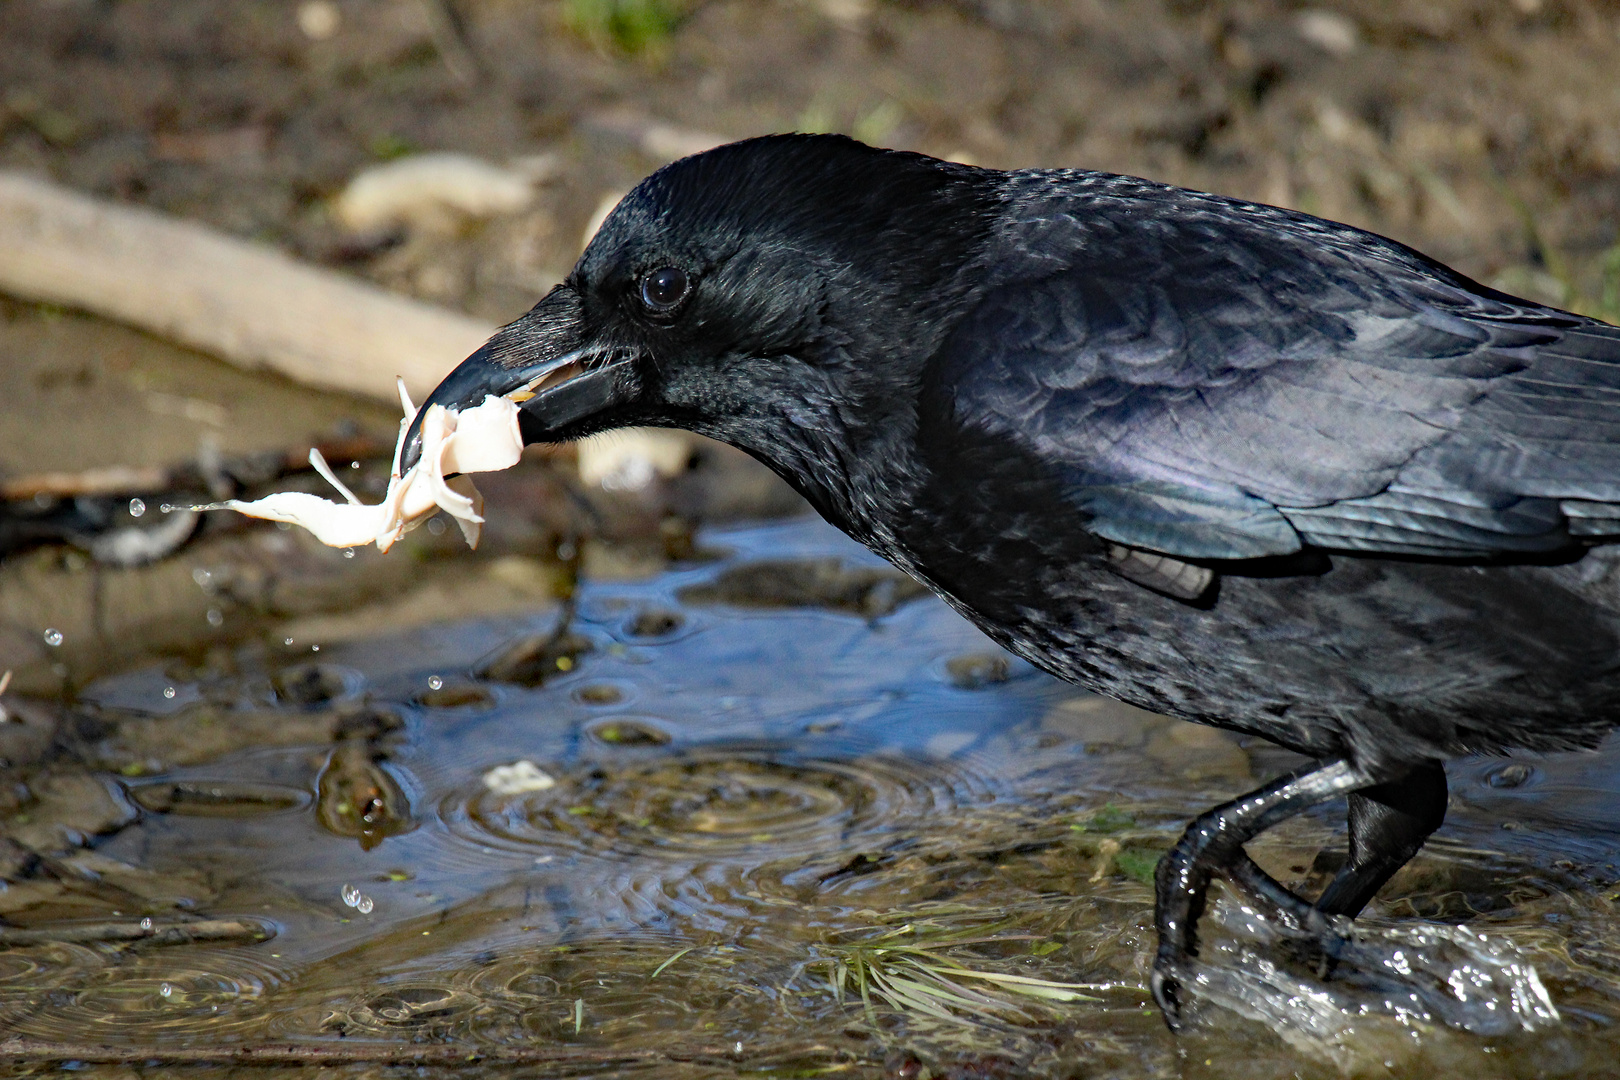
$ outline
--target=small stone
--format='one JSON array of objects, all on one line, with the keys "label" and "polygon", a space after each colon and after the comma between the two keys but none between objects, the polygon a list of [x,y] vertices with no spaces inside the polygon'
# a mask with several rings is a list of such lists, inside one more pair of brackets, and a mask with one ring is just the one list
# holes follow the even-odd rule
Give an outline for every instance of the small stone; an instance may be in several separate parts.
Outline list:
[{"label": "small stone", "polygon": [[482,780],[488,790],[497,795],[508,796],[548,790],[556,786],[556,780],[533,763],[525,759],[521,759],[511,764],[494,767],[484,774]]}]

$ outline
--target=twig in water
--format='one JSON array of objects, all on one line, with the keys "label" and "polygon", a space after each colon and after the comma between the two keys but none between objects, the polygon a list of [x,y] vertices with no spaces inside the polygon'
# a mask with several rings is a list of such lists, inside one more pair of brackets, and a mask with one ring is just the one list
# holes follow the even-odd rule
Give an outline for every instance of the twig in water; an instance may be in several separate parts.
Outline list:
[{"label": "twig in water", "polygon": [[160,945],[175,945],[206,941],[264,941],[274,936],[274,931],[264,924],[246,920],[206,920],[158,924],[149,919],[137,921],[114,921],[20,928],[0,926],[0,945],[18,946],[51,943],[127,942],[140,941]]},{"label": "twig in water", "polygon": [[[353,1040],[272,1045],[163,1047],[151,1045],[119,1046],[46,1042],[20,1038],[0,1039],[0,1060],[9,1064],[75,1062],[90,1064],[154,1063],[159,1064],[283,1066],[313,1064],[409,1065],[447,1067],[494,1064],[608,1067],[663,1062],[735,1066],[744,1057],[732,1044],[673,1046],[661,1049],[625,1050],[529,1045],[480,1047],[450,1044],[396,1044]],[[850,1060],[848,1051],[821,1044],[769,1047],[768,1060]]]}]

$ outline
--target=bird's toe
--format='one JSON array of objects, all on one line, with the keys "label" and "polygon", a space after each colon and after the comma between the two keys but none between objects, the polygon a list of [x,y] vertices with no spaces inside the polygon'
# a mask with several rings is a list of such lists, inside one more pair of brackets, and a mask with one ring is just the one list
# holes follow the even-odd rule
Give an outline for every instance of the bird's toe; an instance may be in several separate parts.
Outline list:
[{"label": "bird's toe", "polygon": [[1156,962],[1150,978],[1150,986],[1153,997],[1159,1008],[1167,1026],[1173,1034],[1181,1031],[1181,982],[1178,972],[1179,965],[1160,957]]}]

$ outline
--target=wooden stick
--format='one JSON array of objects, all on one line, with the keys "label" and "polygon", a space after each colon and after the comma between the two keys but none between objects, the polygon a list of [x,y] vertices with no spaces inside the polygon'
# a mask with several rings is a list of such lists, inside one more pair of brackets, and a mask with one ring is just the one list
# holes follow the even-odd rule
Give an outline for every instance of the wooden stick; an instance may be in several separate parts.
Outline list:
[{"label": "wooden stick", "polygon": [[[462,1066],[492,1063],[606,1067],[653,1062],[701,1063],[732,1066],[753,1058],[734,1046],[719,1045],[630,1050],[598,1049],[549,1045],[475,1046],[448,1044],[389,1044],[351,1038],[337,1041],[251,1046],[122,1046],[44,1042],[21,1038],[0,1039],[0,1062],[13,1063],[83,1062],[116,1064],[154,1062],[170,1064],[278,1066],[312,1064],[352,1064]],[[819,1057],[823,1059],[848,1060],[848,1054],[823,1045],[767,1048],[771,1059]]]},{"label": "wooden stick", "polygon": [[211,353],[242,367],[271,369],[304,384],[397,402],[394,378],[401,375],[417,401],[490,334],[494,327],[468,316],[399,296],[363,281],[300,263],[283,253],[155,212],[92,198],[25,174],[0,172],[0,291],[23,299],[60,304],[120,320]]},{"label": "wooden stick", "polygon": [[[27,499],[42,495],[57,498],[147,495],[205,483],[195,462],[170,467],[152,466],[141,467],[111,466],[76,472],[56,472],[28,474],[0,481],[0,502]],[[271,472],[266,478],[309,470],[308,447],[225,459],[220,468],[227,474]],[[394,444],[364,437],[324,441],[315,445],[328,460],[342,462],[390,457]]]},{"label": "wooden stick", "polygon": [[47,943],[73,943],[142,941],[160,945],[185,944],[202,941],[263,941],[273,936],[273,931],[265,925],[253,921],[208,919],[187,922],[115,921],[21,928],[0,926],[0,945],[18,946]]}]

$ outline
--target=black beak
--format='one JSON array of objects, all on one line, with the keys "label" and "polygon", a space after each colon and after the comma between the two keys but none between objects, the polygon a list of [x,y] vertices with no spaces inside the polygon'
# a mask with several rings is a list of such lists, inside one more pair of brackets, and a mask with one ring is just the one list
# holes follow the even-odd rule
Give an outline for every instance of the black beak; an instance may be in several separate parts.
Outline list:
[{"label": "black beak", "polygon": [[587,423],[609,409],[635,400],[640,381],[629,358],[606,353],[582,342],[582,308],[578,294],[565,284],[557,286],[527,314],[503,328],[447,376],[422,403],[408,431],[400,464],[402,472],[414,466],[421,454],[421,423],[428,405],[438,404],[457,411],[481,404],[487,396],[508,397],[520,403],[519,424],[525,443],[560,441],[578,436]]}]

